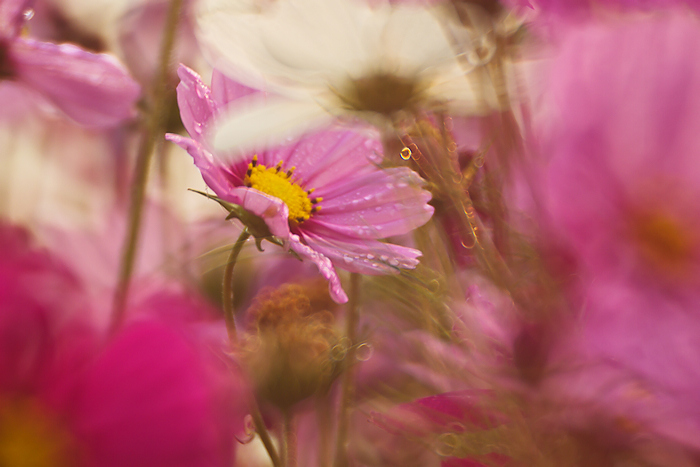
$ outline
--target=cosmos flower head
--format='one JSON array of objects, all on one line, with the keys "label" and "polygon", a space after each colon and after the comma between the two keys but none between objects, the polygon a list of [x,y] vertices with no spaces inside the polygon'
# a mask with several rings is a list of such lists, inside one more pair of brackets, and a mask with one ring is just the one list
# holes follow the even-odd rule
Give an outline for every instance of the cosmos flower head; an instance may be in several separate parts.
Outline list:
[{"label": "cosmos flower head", "polygon": [[0,4],[0,82],[11,81],[33,90],[48,100],[76,122],[89,127],[111,127],[134,115],[134,105],[140,94],[140,87],[128,74],[125,68],[112,57],[105,54],[93,54],[71,44],[54,44],[20,36],[20,31],[33,14],[30,8],[33,2],[26,0],[3,0]]},{"label": "cosmos flower head", "polygon": [[[332,297],[339,302],[347,301],[334,267],[365,274],[397,273],[400,268],[414,268],[421,251],[378,241],[383,238],[404,234],[426,223],[434,211],[427,203],[432,196],[421,188],[423,183],[417,174],[405,167],[382,170],[377,165],[381,145],[371,134],[343,129],[333,128],[311,134],[273,149],[250,153],[237,163],[231,164],[211,152],[203,135],[221,109],[235,93],[206,87],[194,72],[183,66],[178,71],[182,81],[178,87],[178,97],[183,121],[193,139],[170,134],[166,137],[189,151],[207,184],[220,199],[240,206],[264,220],[270,232],[301,257],[312,261],[329,282]],[[232,84],[227,81],[228,90],[232,91]]]},{"label": "cosmos flower head", "polygon": [[[638,281],[648,287],[690,291],[696,288],[700,277],[700,228],[698,204],[700,172],[698,136],[700,128],[700,68],[695,60],[688,60],[686,53],[700,53],[700,21],[680,10],[608,24],[589,24],[573,29],[566,37],[559,53],[552,63],[549,88],[554,116],[543,138],[545,149],[552,154],[547,175],[549,213],[554,226],[561,231],[580,259],[594,276]],[[613,49],[601,49],[612,42],[620,46]]]},{"label": "cosmos flower head", "polygon": [[213,145],[218,151],[234,148],[240,151],[282,140],[320,126],[339,116],[360,117],[384,126],[418,109],[447,106],[454,114],[475,114],[487,112],[494,107],[493,96],[475,82],[470,72],[475,66],[468,61],[469,53],[459,59],[435,12],[421,6],[344,0],[295,0],[276,2],[206,0],[201,2],[198,14],[198,36],[212,65],[228,76],[247,85],[273,93],[265,99],[253,98],[232,108],[213,133]]}]

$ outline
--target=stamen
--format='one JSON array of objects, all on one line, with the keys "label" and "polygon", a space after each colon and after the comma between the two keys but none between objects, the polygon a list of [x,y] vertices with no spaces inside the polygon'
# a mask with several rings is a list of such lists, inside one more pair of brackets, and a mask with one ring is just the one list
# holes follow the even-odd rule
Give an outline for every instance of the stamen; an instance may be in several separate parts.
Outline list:
[{"label": "stamen", "polygon": [[319,197],[311,199],[309,195],[313,189],[306,191],[297,183],[291,177],[296,168],[292,167],[285,172],[282,168],[284,161],[279,162],[275,167],[267,167],[261,164],[257,164],[257,159],[255,156],[248,166],[244,180],[245,185],[277,198],[284,202],[289,210],[289,222],[292,227],[309,219],[312,213],[318,211],[316,204],[323,199]]}]

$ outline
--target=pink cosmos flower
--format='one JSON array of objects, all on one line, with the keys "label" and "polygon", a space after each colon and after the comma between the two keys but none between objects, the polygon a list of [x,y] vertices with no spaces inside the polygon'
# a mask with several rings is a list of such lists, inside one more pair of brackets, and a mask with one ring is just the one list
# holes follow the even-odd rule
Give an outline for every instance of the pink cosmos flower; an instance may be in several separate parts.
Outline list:
[{"label": "pink cosmos flower", "polygon": [[[50,254],[30,247],[28,234],[20,229],[0,225],[0,395],[0,466],[74,466],[78,467],[137,466],[205,467],[231,465],[233,417],[232,408],[221,403],[218,371],[190,334],[175,319],[168,323],[153,317],[177,306],[184,308],[197,306],[179,297],[158,296],[142,305],[142,319],[130,323],[108,342],[84,318],[81,282]],[[230,383],[225,404],[239,403]]]},{"label": "pink cosmos flower", "polygon": [[637,281],[645,287],[691,292],[700,284],[700,93],[700,61],[691,58],[700,55],[700,20],[682,10],[608,25],[589,24],[574,29],[569,33],[552,65],[548,83],[552,114],[548,129],[544,130],[543,149],[551,158],[547,175],[547,202],[552,223],[568,241],[587,270],[599,280],[606,277]]},{"label": "pink cosmos flower", "polygon": [[414,268],[421,253],[414,249],[377,241],[383,238],[404,234],[428,221],[434,209],[426,203],[432,198],[429,193],[421,189],[422,179],[408,168],[379,169],[376,165],[381,146],[376,139],[355,131],[332,129],[312,134],[301,139],[273,149],[250,154],[234,164],[227,164],[225,160],[213,154],[204,137],[220,110],[237,97],[251,91],[236,85],[215,72],[211,91],[191,69],[181,66],[179,72],[178,98],[183,122],[192,139],[170,134],[167,138],[189,151],[207,184],[221,199],[239,205],[263,219],[272,234],[280,239],[302,258],[312,260],[330,283],[331,296],[341,304],[347,299],[333,266],[364,274],[382,274],[398,272],[399,268]]},{"label": "pink cosmos flower", "polygon": [[50,101],[76,122],[90,127],[108,127],[134,115],[134,104],[140,94],[140,87],[128,74],[121,64],[108,55],[90,53],[70,44],[56,44],[34,40],[19,35],[21,29],[31,14],[31,0],[1,0],[0,5],[0,81],[9,80],[19,83],[36,91]]},{"label": "pink cosmos flower", "polygon": [[[567,243],[581,269],[578,273],[584,302],[571,325],[572,334],[559,342],[552,356],[572,370],[543,382],[562,399],[573,403],[573,407],[594,407],[625,427],[634,437],[651,433],[683,442],[698,449],[700,418],[698,401],[700,349],[699,295],[700,267],[700,63],[694,58],[700,54],[700,21],[682,9],[600,24],[580,24],[563,37],[560,51],[552,62],[547,82],[550,111],[548,127],[542,130],[542,148],[550,159],[546,177],[548,221]],[[590,423],[590,410],[577,412],[580,423]]]}]

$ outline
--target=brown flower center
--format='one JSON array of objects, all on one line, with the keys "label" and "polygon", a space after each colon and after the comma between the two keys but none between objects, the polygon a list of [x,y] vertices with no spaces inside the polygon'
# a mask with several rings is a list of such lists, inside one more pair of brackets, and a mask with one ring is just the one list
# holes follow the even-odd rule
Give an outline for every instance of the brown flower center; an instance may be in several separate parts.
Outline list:
[{"label": "brown flower center", "polygon": [[352,110],[374,112],[388,116],[405,109],[412,107],[419,96],[420,90],[418,83],[414,80],[389,74],[380,73],[352,80],[346,92],[337,94],[342,102]]}]

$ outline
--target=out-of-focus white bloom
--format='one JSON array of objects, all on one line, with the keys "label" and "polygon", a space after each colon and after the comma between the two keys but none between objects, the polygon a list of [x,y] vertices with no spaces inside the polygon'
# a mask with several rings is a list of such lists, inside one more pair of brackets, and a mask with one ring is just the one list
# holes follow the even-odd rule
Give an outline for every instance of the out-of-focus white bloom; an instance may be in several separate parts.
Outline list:
[{"label": "out-of-focus white bloom", "polygon": [[356,114],[374,121],[390,121],[413,109],[446,104],[451,112],[463,114],[478,114],[493,107],[493,99],[481,90],[470,73],[473,68],[466,56],[457,56],[434,11],[416,6],[381,4],[372,6],[359,0],[288,0],[267,2],[259,0],[202,0],[198,13],[198,36],[212,65],[229,76],[247,85],[268,91],[268,96],[257,95],[238,102],[223,118],[213,136],[213,147],[219,151],[233,149],[241,150],[276,142],[322,124],[339,115]]}]

